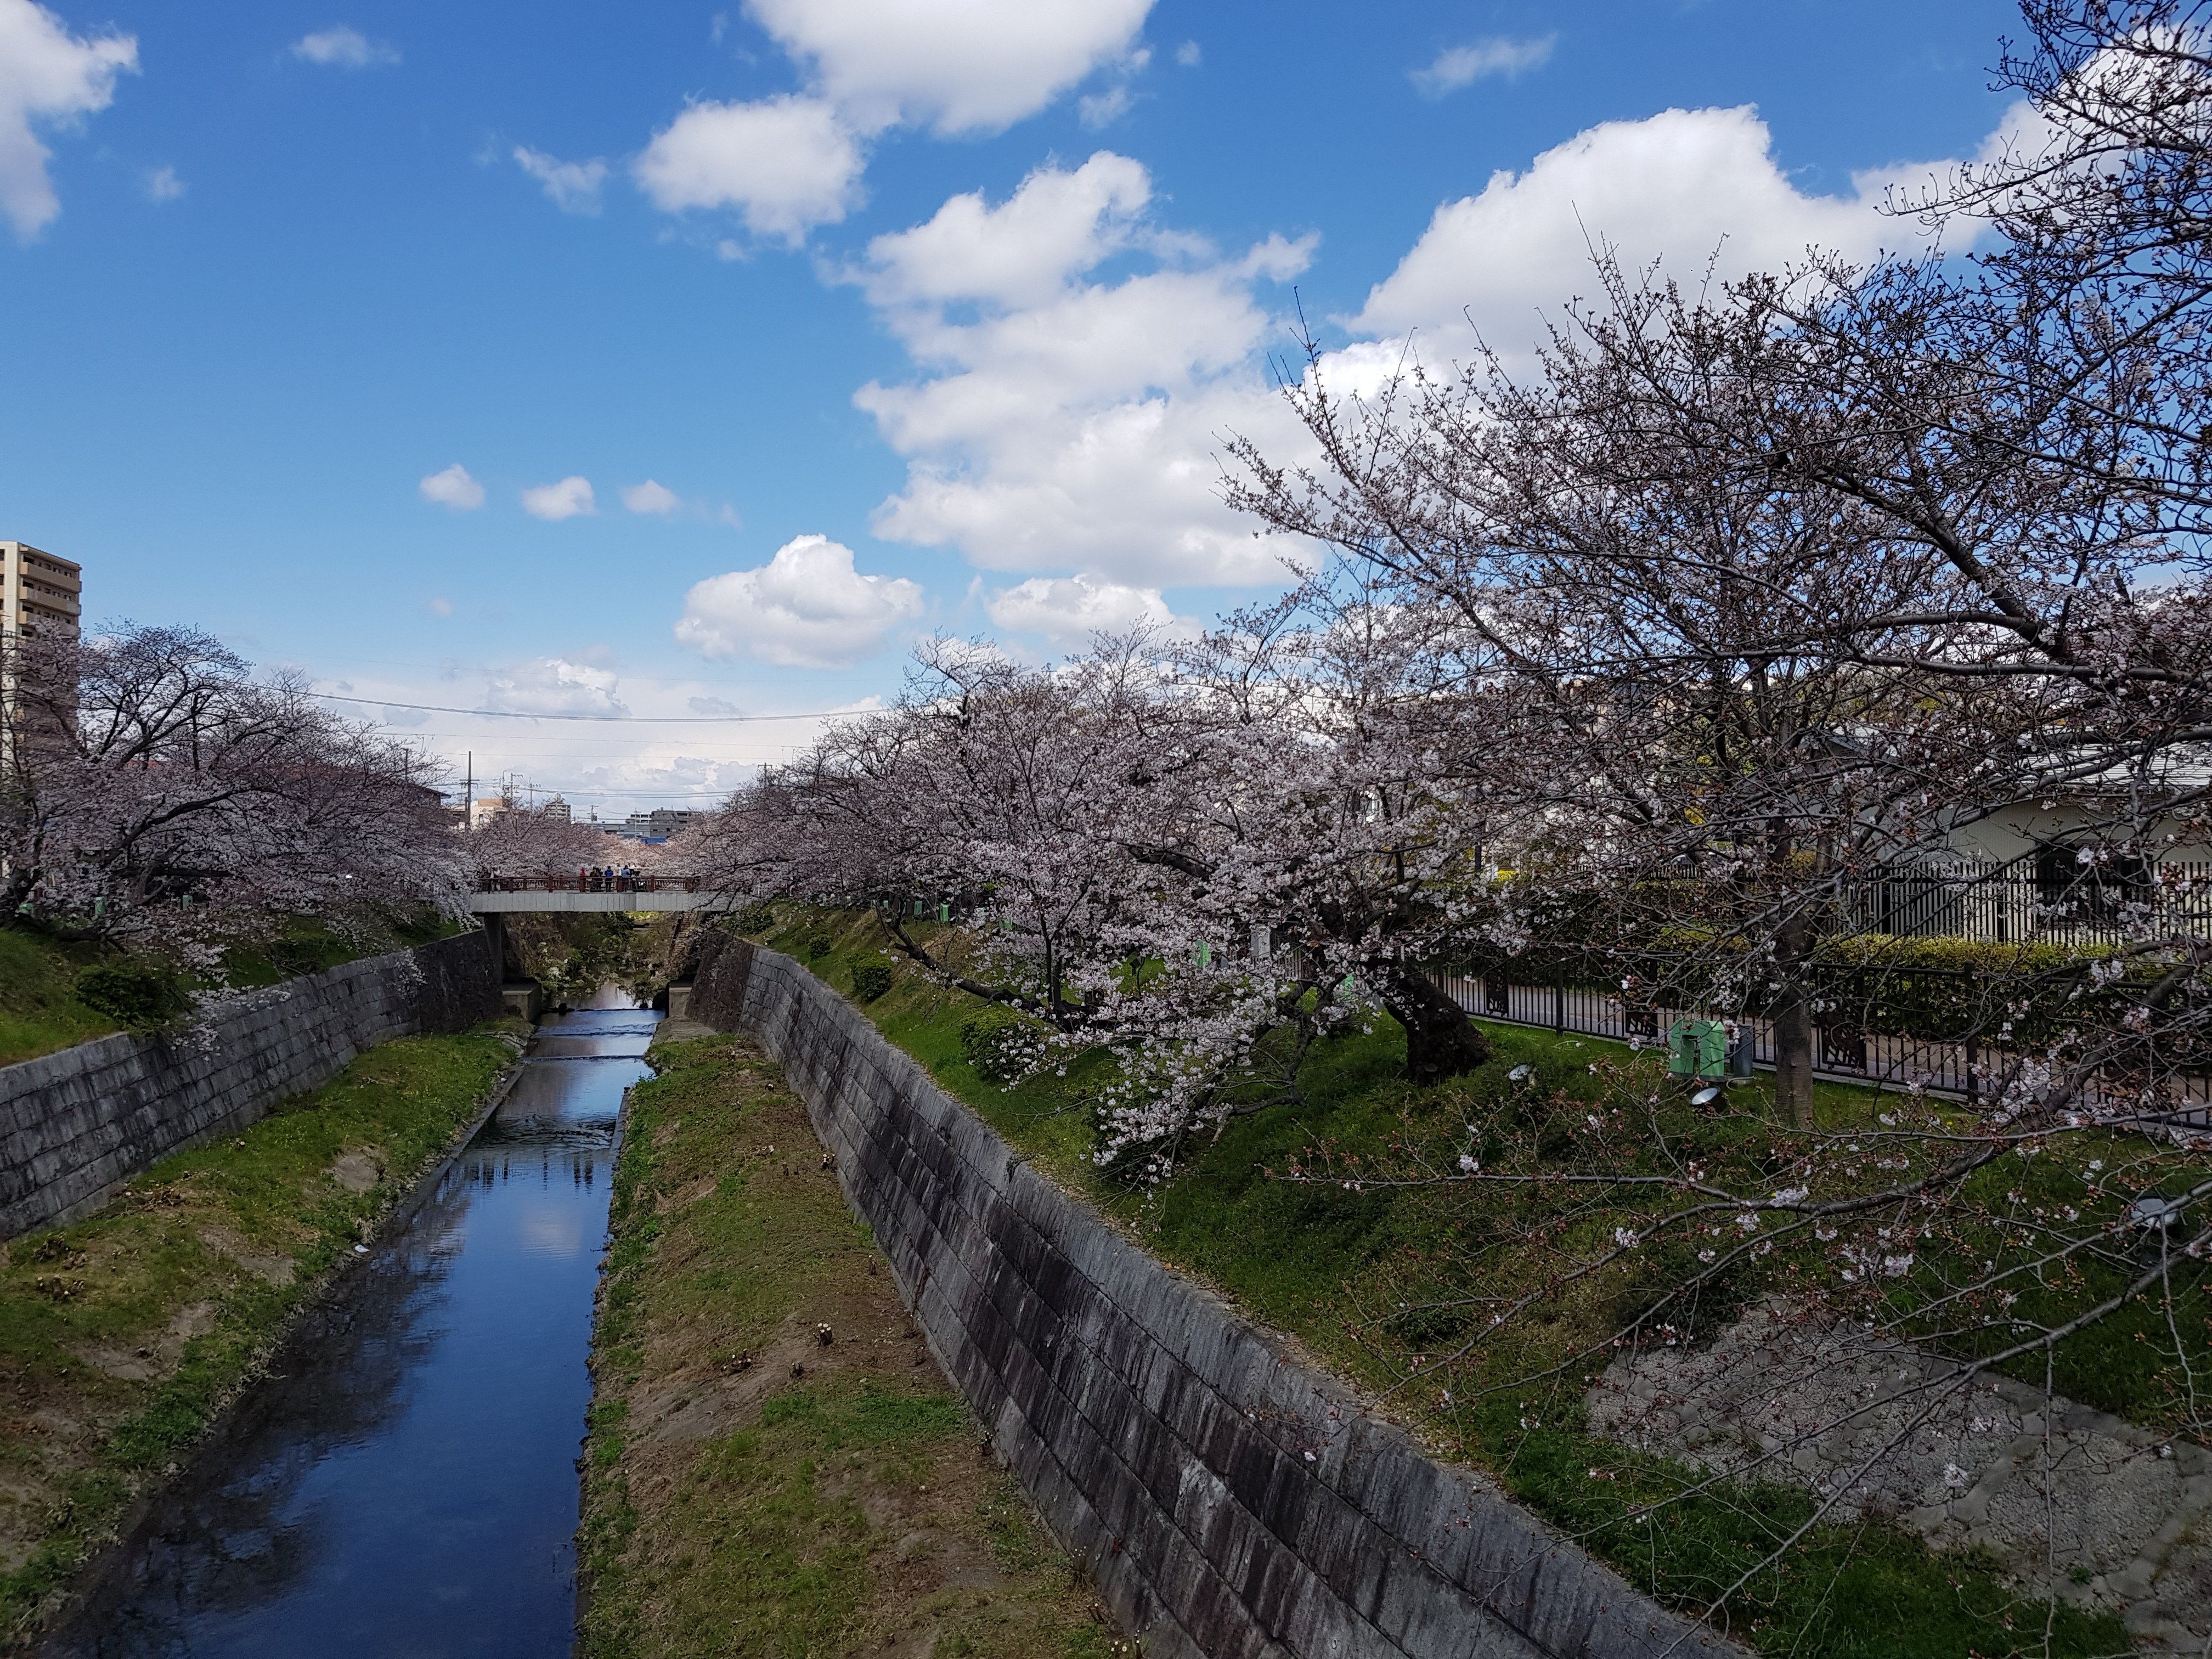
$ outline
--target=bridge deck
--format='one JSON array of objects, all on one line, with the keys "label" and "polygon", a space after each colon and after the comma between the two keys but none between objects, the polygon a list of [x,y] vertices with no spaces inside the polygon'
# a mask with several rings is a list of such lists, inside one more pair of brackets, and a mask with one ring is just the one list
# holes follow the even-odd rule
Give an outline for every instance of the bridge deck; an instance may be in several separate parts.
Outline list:
[{"label": "bridge deck", "polygon": [[704,908],[722,908],[720,895],[701,891],[586,891],[544,890],[474,893],[468,896],[468,909],[476,915],[567,913],[687,912]]},{"label": "bridge deck", "polygon": [[479,879],[477,890],[469,896],[468,908],[476,915],[596,913],[678,912],[723,908],[723,896],[704,889],[699,878],[644,873],[617,875],[586,873],[575,875],[532,874],[487,874]]}]

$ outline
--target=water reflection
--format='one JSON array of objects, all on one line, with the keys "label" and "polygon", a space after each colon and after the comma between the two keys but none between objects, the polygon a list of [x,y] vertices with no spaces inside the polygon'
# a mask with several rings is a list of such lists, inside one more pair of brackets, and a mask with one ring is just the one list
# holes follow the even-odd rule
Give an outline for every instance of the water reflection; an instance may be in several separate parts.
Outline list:
[{"label": "water reflection", "polygon": [[659,1016],[643,1009],[601,1007],[549,1018],[508,1097],[401,1229],[349,1274],[336,1296],[307,1315],[262,1384],[140,1526],[106,1580],[45,1650],[58,1657],[182,1656],[555,1655],[568,1651],[572,1634],[577,1455],[590,1389],[586,1361],[611,1145],[623,1089],[644,1073],[641,1058]]}]

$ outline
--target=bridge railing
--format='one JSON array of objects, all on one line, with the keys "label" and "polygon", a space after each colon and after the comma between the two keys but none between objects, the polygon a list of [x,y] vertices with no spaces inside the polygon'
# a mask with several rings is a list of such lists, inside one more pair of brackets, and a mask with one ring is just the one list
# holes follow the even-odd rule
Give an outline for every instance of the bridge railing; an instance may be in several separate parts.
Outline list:
[{"label": "bridge railing", "polygon": [[584,871],[572,874],[554,872],[526,873],[479,873],[475,890],[481,892],[574,892],[694,893],[700,890],[700,878],[694,876]]}]

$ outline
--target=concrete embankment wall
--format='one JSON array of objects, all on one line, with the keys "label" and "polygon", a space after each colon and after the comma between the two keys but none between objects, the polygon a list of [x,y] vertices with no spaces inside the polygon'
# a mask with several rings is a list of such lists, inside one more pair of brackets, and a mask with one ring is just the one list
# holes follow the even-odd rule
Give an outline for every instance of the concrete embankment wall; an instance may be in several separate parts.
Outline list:
[{"label": "concrete embankment wall", "polygon": [[173,1036],[118,1035],[0,1069],[0,1239],[88,1212],[114,1188],[169,1152],[251,1123],[281,1100],[321,1085],[366,1048],[402,1036],[460,1030],[501,1012],[500,963],[482,931],[346,964],[249,994],[200,1027]]},{"label": "concrete embankment wall", "polygon": [[686,1012],[713,1028],[750,1031],[781,1064],[836,1159],[847,1197],[890,1257],[902,1292],[944,1368],[977,1412],[1062,1546],[1093,1571],[1107,1605],[1157,1659],[1234,1656],[1238,1659],[1473,1659],[1476,1655],[1690,1659],[1741,1651],[1666,1612],[1464,1469],[1444,1465],[1212,1296],[1126,1242],[1092,1210],[1047,1181],[842,998],[791,959],[726,935],[708,937]]}]

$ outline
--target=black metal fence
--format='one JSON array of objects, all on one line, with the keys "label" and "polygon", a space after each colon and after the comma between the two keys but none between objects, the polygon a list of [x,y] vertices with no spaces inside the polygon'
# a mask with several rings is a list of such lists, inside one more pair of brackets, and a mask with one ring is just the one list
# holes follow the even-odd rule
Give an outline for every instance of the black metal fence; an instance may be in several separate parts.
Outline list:
[{"label": "black metal fence", "polygon": [[[1633,1047],[1663,1046],[1677,1018],[1705,1017],[1701,1011],[1632,1000],[1619,991],[1559,984],[1516,984],[1506,975],[1437,971],[1431,978],[1473,1016],[1492,1020],[1626,1042]],[[1923,1091],[1970,1100],[1995,1092],[2020,1059],[2016,1054],[1979,1042],[1937,1040],[1840,1027],[1815,1027],[1815,1071],[1841,1081]],[[1765,1018],[1740,1016],[1727,1020],[1731,1041],[1747,1040],[1754,1065],[1771,1067],[1775,1055],[1772,1026]],[[2168,1092],[2191,1103],[2212,1103],[2212,1077],[2179,1074],[2166,1080]]]}]

